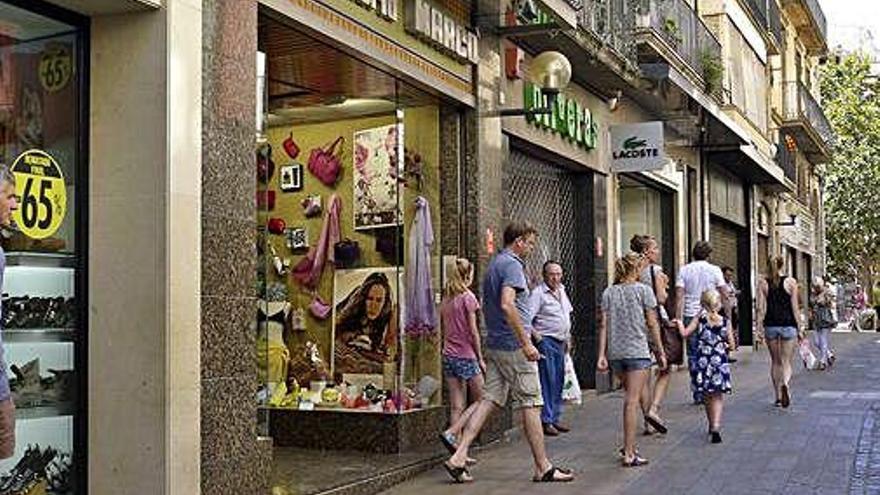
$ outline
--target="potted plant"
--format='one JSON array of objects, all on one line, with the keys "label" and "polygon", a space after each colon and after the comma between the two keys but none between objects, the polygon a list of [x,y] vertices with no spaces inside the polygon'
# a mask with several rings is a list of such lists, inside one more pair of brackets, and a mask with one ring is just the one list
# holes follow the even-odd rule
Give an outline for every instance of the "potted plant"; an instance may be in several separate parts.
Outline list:
[{"label": "potted plant", "polygon": [[708,93],[713,93],[721,88],[723,73],[723,65],[720,56],[709,51],[703,51],[700,56],[700,63],[701,63],[705,88]]},{"label": "potted plant", "polygon": [[667,37],[677,45],[681,43],[682,39],[679,27],[676,20],[671,17],[667,17],[663,19],[663,24],[662,28]]}]

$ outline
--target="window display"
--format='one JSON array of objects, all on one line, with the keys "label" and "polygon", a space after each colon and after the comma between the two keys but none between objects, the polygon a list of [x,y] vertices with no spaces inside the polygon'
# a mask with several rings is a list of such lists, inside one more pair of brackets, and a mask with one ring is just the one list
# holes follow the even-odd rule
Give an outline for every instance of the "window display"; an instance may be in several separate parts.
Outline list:
[{"label": "window display", "polygon": [[[263,406],[278,409],[352,411],[380,413],[402,413],[441,404],[440,334],[436,311],[440,287],[440,243],[435,241],[435,230],[440,224],[440,112],[437,100],[377,70],[317,42],[308,45],[360,75],[349,82],[323,78],[320,71],[298,71],[311,56],[267,41],[267,129],[256,153],[258,214],[259,296],[257,339],[261,383],[258,396]],[[306,35],[275,25],[286,37]],[[289,90],[292,86],[313,88],[307,94]]]},{"label": "window display", "polygon": [[81,50],[84,41],[78,27],[0,2],[0,151],[3,163],[11,168],[15,179],[15,191],[19,200],[12,227],[0,232],[0,241],[7,261],[3,275],[2,320],[2,345],[10,391],[15,407],[15,451],[11,458],[0,461],[0,493],[74,493],[76,482],[74,463],[83,453],[76,433],[83,422],[79,384],[84,382],[77,364],[81,357],[78,347],[84,340],[80,303],[84,275],[80,269],[82,239],[77,231],[77,193],[81,188],[79,169],[84,165],[81,146],[82,98]]}]

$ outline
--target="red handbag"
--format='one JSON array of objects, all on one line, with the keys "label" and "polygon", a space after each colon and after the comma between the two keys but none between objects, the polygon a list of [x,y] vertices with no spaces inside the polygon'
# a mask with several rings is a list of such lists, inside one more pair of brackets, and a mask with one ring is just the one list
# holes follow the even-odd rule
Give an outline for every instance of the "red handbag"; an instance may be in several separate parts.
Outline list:
[{"label": "red handbag", "polygon": [[342,168],[341,161],[341,152],[337,154],[336,149],[339,144],[344,142],[344,138],[340,136],[330,145],[325,148],[316,148],[311,150],[308,162],[308,168],[311,173],[323,183],[328,186],[333,186],[337,181]]},{"label": "red handbag", "polygon": [[283,234],[286,228],[286,224],[284,220],[280,218],[274,217],[268,220],[267,228],[270,233],[277,234]]},{"label": "red handbag", "polygon": [[290,158],[294,160],[296,159],[300,152],[300,148],[296,143],[293,138],[292,131],[287,138],[283,142],[283,147],[285,151]]}]

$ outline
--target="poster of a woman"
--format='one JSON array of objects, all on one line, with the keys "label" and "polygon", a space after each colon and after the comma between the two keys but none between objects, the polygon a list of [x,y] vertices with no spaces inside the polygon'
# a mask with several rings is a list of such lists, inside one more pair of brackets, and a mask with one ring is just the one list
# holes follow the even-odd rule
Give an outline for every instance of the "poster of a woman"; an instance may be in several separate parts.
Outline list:
[{"label": "poster of a woman", "polygon": [[402,288],[401,271],[397,268],[367,268],[369,269],[338,270],[334,277],[333,354],[333,374],[338,377],[344,374],[383,374],[386,363],[393,362],[398,350],[397,344],[400,308],[399,292]]}]

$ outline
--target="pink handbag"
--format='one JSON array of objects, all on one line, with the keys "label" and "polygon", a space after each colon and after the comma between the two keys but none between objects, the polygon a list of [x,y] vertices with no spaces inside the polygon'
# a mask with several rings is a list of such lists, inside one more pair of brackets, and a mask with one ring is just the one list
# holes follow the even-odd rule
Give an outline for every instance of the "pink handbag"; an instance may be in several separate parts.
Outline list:
[{"label": "pink handbag", "polygon": [[341,135],[330,145],[324,148],[320,147],[311,150],[308,162],[308,168],[311,173],[323,183],[328,186],[333,186],[336,182],[342,169],[341,158],[341,152],[337,154],[336,149],[339,144],[344,143],[344,139]]},{"label": "pink handbag", "polygon": [[322,320],[328,318],[332,310],[332,306],[328,304],[322,299],[320,295],[315,294],[313,299],[309,306],[310,311],[315,318]]}]

